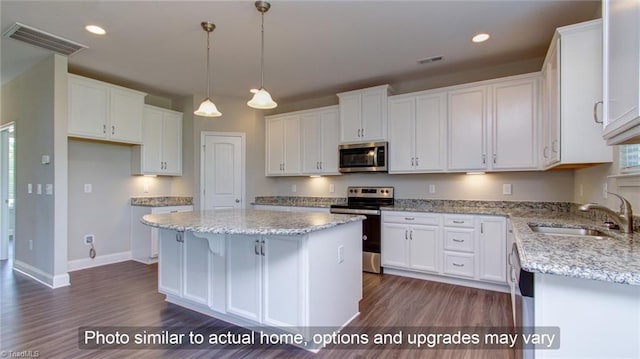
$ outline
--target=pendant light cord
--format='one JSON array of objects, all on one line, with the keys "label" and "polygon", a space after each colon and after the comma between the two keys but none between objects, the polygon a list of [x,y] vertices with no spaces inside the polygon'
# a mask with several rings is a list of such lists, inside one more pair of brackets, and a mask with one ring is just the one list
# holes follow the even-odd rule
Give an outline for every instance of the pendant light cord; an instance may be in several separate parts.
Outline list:
[{"label": "pendant light cord", "polygon": [[207,31],[207,99],[210,99],[210,35],[211,31]]},{"label": "pendant light cord", "polygon": [[264,11],[262,11],[261,14],[261,90],[264,86],[263,87],[264,80]]}]

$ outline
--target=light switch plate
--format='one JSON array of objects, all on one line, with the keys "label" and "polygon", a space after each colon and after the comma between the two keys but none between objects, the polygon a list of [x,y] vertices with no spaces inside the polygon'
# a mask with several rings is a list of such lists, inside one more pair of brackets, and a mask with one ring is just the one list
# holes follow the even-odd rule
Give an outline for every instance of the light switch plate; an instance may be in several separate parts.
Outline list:
[{"label": "light switch plate", "polygon": [[32,194],[33,192],[33,186],[30,182],[27,186],[27,192],[28,194]]},{"label": "light switch plate", "polygon": [[334,193],[335,191],[335,185],[333,184],[329,184],[329,193]]},{"label": "light switch plate", "polygon": [[512,195],[512,185],[510,184],[503,184],[503,195]]},{"label": "light switch plate", "polygon": [[92,191],[92,184],[84,184],[84,193],[91,193]]},{"label": "light switch plate", "polygon": [[436,186],[433,184],[429,184],[428,187],[428,192],[431,194],[435,194],[436,192]]},{"label": "light switch plate", "polygon": [[297,188],[296,184],[292,184],[291,187],[291,192],[295,193],[296,191],[297,193]]},{"label": "light switch plate", "polygon": [[53,184],[46,184],[45,187],[45,194],[48,195],[53,195]]},{"label": "light switch plate", "polygon": [[41,164],[46,165],[46,164],[50,164],[50,156],[48,155],[42,155],[41,158]]},{"label": "light switch plate", "polygon": [[36,187],[36,193],[39,195],[43,194],[42,193],[42,184],[37,184]]}]

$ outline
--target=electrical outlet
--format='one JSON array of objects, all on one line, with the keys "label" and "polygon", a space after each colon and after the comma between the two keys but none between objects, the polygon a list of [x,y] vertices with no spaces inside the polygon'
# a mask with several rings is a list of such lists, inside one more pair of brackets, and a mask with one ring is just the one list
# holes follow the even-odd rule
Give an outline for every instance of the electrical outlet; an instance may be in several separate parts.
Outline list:
[{"label": "electrical outlet", "polygon": [[608,197],[608,185],[605,181],[605,183],[603,183],[603,191],[602,195],[604,199],[607,199]]},{"label": "electrical outlet", "polygon": [[148,183],[144,183],[143,186],[143,192],[145,193],[149,193],[149,185]]},{"label": "electrical outlet", "polygon": [[32,194],[33,192],[33,185],[30,183],[28,183],[27,188],[27,192],[28,194]]},{"label": "electrical outlet", "polygon": [[29,240],[29,250],[33,250],[33,240]]},{"label": "electrical outlet", "polygon": [[343,263],[344,261],[344,246],[342,245],[341,244],[338,248],[338,263]]},{"label": "electrical outlet", "polygon": [[435,194],[436,192],[436,186],[433,184],[429,184],[428,187],[428,192],[431,194]]},{"label": "electrical outlet", "polygon": [[296,184],[292,184],[291,187],[291,192],[295,193],[296,191],[297,193],[297,188]]},{"label": "electrical outlet", "polygon": [[43,190],[42,189],[42,184],[37,184],[36,187],[36,193],[39,195],[41,195]]},{"label": "electrical outlet", "polygon": [[84,184],[84,193],[91,193],[92,191],[92,184]]},{"label": "electrical outlet", "polygon": [[583,184],[579,184],[579,196],[582,197],[583,197],[584,193],[584,188]]},{"label": "electrical outlet", "polygon": [[335,191],[335,185],[333,184],[329,184],[329,193],[334,193]]},{"label": "electrical outlet", "polygon": [[503,184],[503,195],[512,195],[512,185],[510,184]]},{"label": "electrical outlet", "polygon": [[93,234],[85,234],[83,240],[84,238],[84,244],[86,245],[90,245],[94,243],[95,237]]},{"label": "electrical outlet", "polygon": [[45,191],[46,195],[53,195],[53,184],[46,184],[45,187]]}]

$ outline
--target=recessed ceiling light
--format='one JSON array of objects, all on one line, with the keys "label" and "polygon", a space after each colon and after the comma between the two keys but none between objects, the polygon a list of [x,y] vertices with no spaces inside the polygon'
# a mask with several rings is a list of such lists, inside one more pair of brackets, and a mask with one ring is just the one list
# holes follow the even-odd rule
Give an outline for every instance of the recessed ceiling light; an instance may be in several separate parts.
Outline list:
[{"label": "recessed ceiling light", "polygon": [[480,43],[485,41],[489,39],[490,37],[490,35],[486,33],[478,33],[480,34],[476,34],[472,39],[473,42],[476,43]]},{"label": "recessed ceiling light", "polygon": [[106,33],[106,32],[102,27],[95,25],[88,25],[84,28],[88,31],[94,34],[99,35],[105,35]]}]

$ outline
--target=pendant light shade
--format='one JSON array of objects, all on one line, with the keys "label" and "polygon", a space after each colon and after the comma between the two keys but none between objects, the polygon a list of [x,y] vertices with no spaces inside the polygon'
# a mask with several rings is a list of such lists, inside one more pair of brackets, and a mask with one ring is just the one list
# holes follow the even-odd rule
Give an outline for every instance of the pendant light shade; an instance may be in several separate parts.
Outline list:
[{"label": "pendant light shade", "polygon": [[272,98],[268,91],[264,87],[264,13],[270,9],[270,3],[263,1],[256,1],[255,4],[256,9],[261,13],[261,83],[261,87],[257,90],[252,88],[253,98],[246,104],[250,107],[258,109],[271,109],[277,107],[277,103]]},{"label": "pendant light shade", "polygon": [[202,102],[199,107],[194,113],[195,115],[205,117],[218,117],[222,115],[218,110],[216,106],[210,98],[210,33],[215,29],[215,25],[210,22],[202,22],[201,25],[202,28],[207,34],[207,97]]}]

